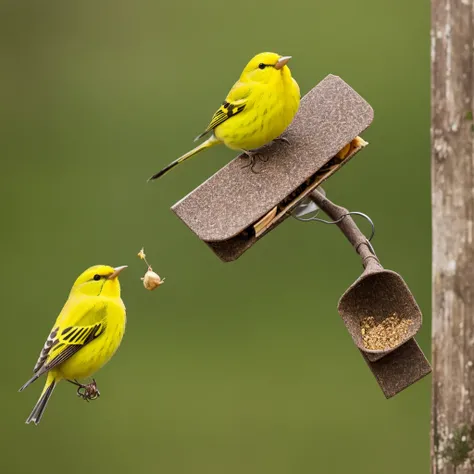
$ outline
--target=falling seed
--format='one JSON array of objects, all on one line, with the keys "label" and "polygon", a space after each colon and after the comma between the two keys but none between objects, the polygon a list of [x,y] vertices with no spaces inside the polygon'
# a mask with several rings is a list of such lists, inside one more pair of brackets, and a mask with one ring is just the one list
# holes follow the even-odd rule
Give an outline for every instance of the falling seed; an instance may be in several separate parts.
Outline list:
[{"label": "falling seed", "polygon": [[139,251],[138,256],[139,258],[145,261],[146,265],[148,266],[147,270],[145,274],[141,279],[145,288],[150,291],[155,289],[164,283],[165,278],[161,279],[161,277],[155,272],[153,270],[151,266],[147,261],[146,256],[144,252],[144,247]]},{"label": "falling seed", "polygon": [[153,290],[159,286],[163,284],[165,279],[161,279],[159,275],[153,271],[152,270],[150,266],[147,272],[146,272],[144,277],[141,278],[143,282],[144,287],[148,290]]},{"label": "falling seed", "polygon": [[361,332],[364,346],[370,350],[387,350],[397,346],[404,341],[412,323],[412,319],[401,318],[394,312],[393,314],[378,322],[373,316],[369,316],[362,319],[360,323],[361,327]]}]

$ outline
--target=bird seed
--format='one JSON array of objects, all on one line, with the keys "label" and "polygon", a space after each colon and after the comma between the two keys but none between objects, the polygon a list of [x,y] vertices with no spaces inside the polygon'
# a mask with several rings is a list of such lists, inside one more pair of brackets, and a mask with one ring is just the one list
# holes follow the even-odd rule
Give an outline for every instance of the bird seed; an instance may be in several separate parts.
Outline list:
[{"label": "bird seed", "polygon": [[395,313],[394,313],[381,321],[376,321],[373,316],[364,317],[360,322],[363,345],[370,350],[387,350],[397,346],[405,339],[411,325],[413,321],[410,319],[402,318]]}]

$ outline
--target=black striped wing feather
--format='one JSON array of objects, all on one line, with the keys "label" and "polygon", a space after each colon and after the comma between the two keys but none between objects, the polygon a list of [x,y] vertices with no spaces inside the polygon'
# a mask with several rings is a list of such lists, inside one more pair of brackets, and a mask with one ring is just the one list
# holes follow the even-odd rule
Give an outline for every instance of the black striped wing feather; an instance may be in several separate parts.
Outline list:
[{"label": "black striped wing feather", "polygon": [[105,323],[101,322],[94,325],[86,326],[71,326],[66,328],[59,332],[59,328],[55,328],[50,334],[37,362],[34,369],[35,374],[36,372],[44,373],[64,362],[83,347],[96,338],[102,333],[105,327]]},{"label": "black striped wing feather", "polygon": [[245,109],[246,103],[251,90],[248,84],[237,82],[228,95],[226,99],[215,113],[205,131],[196,138],[196,140],[202,137],[230,118],[241,112]]},{"label": "black striped wing feather", "polygon": [[50,370],[65,361],[87,344],[101,335],[105,329],[106,323],[106,309],[105,305],[99,308],[95,305],[86,305],[85,310],[76,320],[76,324],[65,327],[55,326],[49,335],[45,343],[34,368],[34,374],[40,375]]}]

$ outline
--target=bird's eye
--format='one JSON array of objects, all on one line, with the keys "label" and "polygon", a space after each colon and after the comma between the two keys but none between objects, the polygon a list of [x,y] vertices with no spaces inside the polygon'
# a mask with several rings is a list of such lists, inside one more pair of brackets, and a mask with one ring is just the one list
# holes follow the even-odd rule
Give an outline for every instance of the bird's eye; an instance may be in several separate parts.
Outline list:
[{"label": "bird's eye", "polygon": [[260,63],[258,67],[261,69],[263,69],[267,66],[263,63]]},{"label": "bird's eye", "polygon": [[102,278],[101,277],[99,274],[95,274],[97,275],[94,275],[93,279],[96,281],[98,281]]}]

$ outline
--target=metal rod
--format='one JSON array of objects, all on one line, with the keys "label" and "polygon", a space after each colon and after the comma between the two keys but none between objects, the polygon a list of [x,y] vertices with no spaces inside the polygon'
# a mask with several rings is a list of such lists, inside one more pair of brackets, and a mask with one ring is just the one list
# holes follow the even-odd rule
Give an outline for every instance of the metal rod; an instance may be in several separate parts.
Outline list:
[{"label": "metal rod", "polygon": [[358,227],[352,218],[348,210],[335,204],[317,190],[313,190],[309,196],[323,212],[324,212],[332,219],[349,241],[361,258],[365,267],[368,259],[375,259],[378,263],[378,259],[372,246],[367,238]]}]

